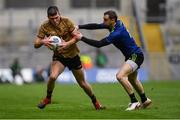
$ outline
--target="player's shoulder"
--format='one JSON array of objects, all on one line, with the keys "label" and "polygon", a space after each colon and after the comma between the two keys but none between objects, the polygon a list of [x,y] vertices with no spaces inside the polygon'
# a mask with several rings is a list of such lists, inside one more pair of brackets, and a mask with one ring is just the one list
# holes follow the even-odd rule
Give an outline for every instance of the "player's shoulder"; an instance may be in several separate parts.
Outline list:
[{"label": "player's shoulder", "polygon": [[74,25],[74,23],[70,18],[66,17],[63,16],[62,18],[61,16],[61,20],[66,24],[70,26]]},{"label": "player's shoulder", "polygon": [[67,22],[72,21],[67,17],[63,17],[65,16],[61,17],[61,19],[62,21]]},{"label": "player's shoulder", "polygon": [[44,20],[46,21],[42,22],[41,27],[44,27],[45,28],[49,26],[50,24],[49,20]]}]

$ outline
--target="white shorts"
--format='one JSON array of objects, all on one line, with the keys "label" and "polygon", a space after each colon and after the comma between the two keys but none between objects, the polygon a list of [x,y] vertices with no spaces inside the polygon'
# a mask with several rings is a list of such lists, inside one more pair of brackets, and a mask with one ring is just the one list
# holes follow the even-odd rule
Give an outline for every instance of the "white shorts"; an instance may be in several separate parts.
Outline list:
[{"label": "white shorts", "polygon": [[132,72],[136,71],[138,67],[138,66],[133,60],[129,60],[129,58],[125,63],[129,64],[131,66],[132,70]]}]

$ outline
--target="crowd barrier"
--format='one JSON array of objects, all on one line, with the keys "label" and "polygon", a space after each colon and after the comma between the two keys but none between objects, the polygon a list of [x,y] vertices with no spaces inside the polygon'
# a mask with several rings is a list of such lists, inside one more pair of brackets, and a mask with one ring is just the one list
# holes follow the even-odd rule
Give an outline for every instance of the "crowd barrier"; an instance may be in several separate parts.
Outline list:
[{"label": "crowd barrier", "polygon": [[[117,73],[119,69],[115,68],[105,68],[101,69],[97,68],[92,68],[94,69],[84,70],[86,80],[91,83],[112,83],[119,82],[116,79],[116,73]],[[72,73],[68,69],[64,69],[66,70],[59,76],[58,77],[56,81],[60,83],[77,83]],[[21,70],[21,71],[23,78],[26,83],[37,82],[34,79],[34,70],[30,68],[25,68]],[[11,70],[9,69],[0,69],[0,74],[1,82],[5,82],[14,83],[14,79],[13,79]],[[142,68],[143,69],[139,69],[139,71],[138,78],[142,81],[147,81],[148,79],[148,74],[147,70]],[[46,71],[44,71],[43,77],[45,77],[45,81],[46,81],[48,76],[47,75]],[[18,80],[20,81],[19,78]],[[16,80],[15,82],[17,82]]]}]

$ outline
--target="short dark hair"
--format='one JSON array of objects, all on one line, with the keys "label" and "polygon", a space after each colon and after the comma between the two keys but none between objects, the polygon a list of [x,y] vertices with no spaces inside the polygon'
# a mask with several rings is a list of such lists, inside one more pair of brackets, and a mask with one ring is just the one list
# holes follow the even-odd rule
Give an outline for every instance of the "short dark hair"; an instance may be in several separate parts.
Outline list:
[{"label": "short dark hair", "polygon": [[110,20],[111,19],[115,19],[116,22],[117,20],[117,15],[115,11],[111,10],[107,11],[103,14],[105,15],[109,15]]},{"label": "short dark hair", "polygon": [[50,6],[49,8],[48,6],[47,13],[48,16],[53,16],[57,14],[58,13],[59,13],[58,7],[56,6]]}]

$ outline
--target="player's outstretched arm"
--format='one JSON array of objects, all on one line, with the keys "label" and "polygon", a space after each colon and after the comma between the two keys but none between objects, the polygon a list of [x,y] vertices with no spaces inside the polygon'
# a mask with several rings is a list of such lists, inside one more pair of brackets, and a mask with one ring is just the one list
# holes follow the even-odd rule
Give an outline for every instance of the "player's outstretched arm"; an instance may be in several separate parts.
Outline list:
[{"label": "player's outstretched arm", "polygon": [[111,43],[107,41],[107,38],[104,38],[98,41],[98,40],[89,39],[85,37],[79,32],[80,33],[76,33],[76,37],[77,39],[82,41],[92,46],[100,48],[101,47],[111,44]]},{"label": "player's outstretched arm", "polygon": [[109,27],[103,24],[91,23],[90,24],[78,25],[78,28],[81,29],[87,29],[91,30],[100,29],[109,29]]},{"label": "player's outstretched arm", "polygon": [[106,38],[104,38],[98,41],[98,40],[89,39],[83,36],[81,39],[81,41],[82,41],[92,46],[99,48],[110,44],[111,43],[107,41]]}]

